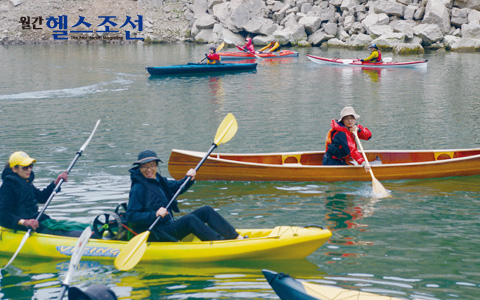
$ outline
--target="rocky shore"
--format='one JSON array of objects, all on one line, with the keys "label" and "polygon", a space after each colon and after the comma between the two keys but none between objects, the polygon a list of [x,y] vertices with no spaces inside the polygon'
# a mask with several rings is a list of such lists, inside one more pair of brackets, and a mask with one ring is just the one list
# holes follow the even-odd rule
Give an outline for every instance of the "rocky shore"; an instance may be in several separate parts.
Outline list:
[{"label": "rocky shore", "polygon": [[480,0],[264,0],[182,0],[174,1],[164,0],[0,0],[0,44],[43,43],[134,43],[186,42],[218,44],[226,40],[230,45],[242,44],[246,36],[251,36],[256,46],[265,45],[275,39],[283,45],[308,47],[313,46],[361,49],[374,42],[383,50],[391,50],[399,54],[422,53],[426,49],[456,51],[480,51]]}]

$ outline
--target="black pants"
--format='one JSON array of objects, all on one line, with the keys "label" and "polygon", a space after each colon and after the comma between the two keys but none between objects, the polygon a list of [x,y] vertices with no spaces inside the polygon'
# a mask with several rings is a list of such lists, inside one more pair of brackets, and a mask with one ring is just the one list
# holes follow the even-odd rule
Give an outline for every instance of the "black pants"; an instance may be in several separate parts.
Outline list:
[{"label": "black pants", "polygon": [[203,241],[208,241],[230,239],[235,239],[238,235],[234,227],[227,222],[224,218],[209,206],[204,206],[180,218],[167,225],[159,226],[155,227],[153,231],[156,241],[171,241],[172,239],[167,237],[170,236],[178,240],[182,239],[192,232],[197,237]]}]

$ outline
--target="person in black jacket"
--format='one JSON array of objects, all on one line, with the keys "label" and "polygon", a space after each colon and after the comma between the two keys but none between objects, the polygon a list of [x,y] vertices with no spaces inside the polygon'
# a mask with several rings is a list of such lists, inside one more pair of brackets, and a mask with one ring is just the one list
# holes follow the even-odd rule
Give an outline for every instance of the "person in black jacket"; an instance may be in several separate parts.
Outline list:
[{"label": "person in black jacket", "polygon": [[138,154],[138,160],[134,163],[134,167],[129,170],[131,175],[131,188],[129,196],[129,201],[127,209],[127,220],[132,223],[135,231],[139,233],[147,230],[159,216],[161,218],[151,232],[150,240],[159,241],[177,241],[192,233],[203,241],[231,239],[242,239],[243,237],[236,232],[233,226],[228,223],[225,219],[209,206],[204,206],[178,219],[174,219],[173,212],[179,212],[178,204],[176,200],[166,209],[169,202],[188,176],[192,179],[181,192],[185,192],[194,182],[196,172],[194,169],[190,169],[182,180],[169,180],[161,175],[157,172],[158,162],[161,162],[154,151],[148,150],[144,150]]},{"label": "person in black jacket", "polygon": [[16,230],[21,230],[25,231],[29,228],[40,233],[77,237],[81,235],[82,230],[78,230],[62,225],[63,221],[57,221],[51,220],[49,216],[45,214],[41,215],[38,221],[36,219],[39,213],[38,203],[45,203],[52,193],[55,187],[61,179],[67,182],[68,175],[66,171],[62,173],[43,190],[36,188],[33,184],[35,176],[33,169],[34,164],[36,160],[30,157],[25,152],[19,151],[12,154],[2,173],[2,178],[3,182],[0,188],[0,226]]}]

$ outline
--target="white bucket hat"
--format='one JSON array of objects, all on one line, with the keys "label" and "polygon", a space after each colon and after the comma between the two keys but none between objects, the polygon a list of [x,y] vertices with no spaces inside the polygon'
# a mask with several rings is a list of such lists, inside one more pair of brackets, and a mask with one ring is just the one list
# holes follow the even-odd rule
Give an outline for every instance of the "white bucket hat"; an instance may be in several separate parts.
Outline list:
[{"label": "white bucket hat", "polygon": [[343,108],[340,114],[340,118],[338,119],[339,123],[345,116],[349,116],[350,115],[354,116],[356,120],[357,119],[360,118],[360,115],[356,114],[354,108],[349,106]]}]

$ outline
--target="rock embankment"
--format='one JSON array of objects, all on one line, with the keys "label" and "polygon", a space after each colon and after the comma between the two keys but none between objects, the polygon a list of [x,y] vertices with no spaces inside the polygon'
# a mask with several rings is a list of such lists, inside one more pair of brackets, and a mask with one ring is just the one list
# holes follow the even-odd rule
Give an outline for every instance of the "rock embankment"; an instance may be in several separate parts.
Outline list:
[{"label": "rock embankment", "polygon": [[[92,19],[107,15],[120,17],[143,15],[143,31],[135,32],[135,36],[142,37],[148,42],[163,42],[186,41],[217,44],[225,40],[230,44],[242,44],[246,35],[252,37],[255,45],[264,45],[273,40],[279,41],[281,45],[305,46],[345,47],[353,49],[360,49],[371,43],[375,43],[383,49],[390,49],[398,53],[420,53],[427,49],[443,49],[455,51],[480,51],[480,0],[275,0],[187,0],[173,1],[151,0],[104,0],[100,1],[88,0],[63,1],[59,0],[8,0],[0,3],[0,42],[7,43],[46,41],[52,40],[52,30],[48,28],[36,31],[23,29],[19,19],[24,15],[39,16],[53,16],[66,15],[78,20],[78,16]],[[97,33],[86,33],[85,35],[95,36]]]}]

